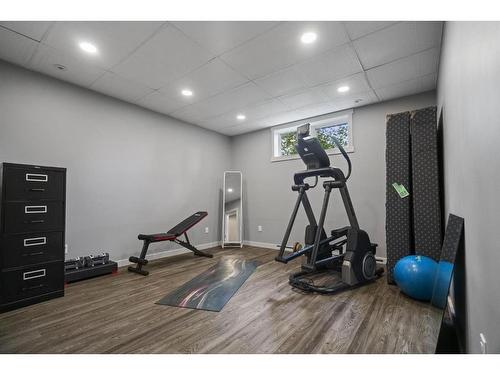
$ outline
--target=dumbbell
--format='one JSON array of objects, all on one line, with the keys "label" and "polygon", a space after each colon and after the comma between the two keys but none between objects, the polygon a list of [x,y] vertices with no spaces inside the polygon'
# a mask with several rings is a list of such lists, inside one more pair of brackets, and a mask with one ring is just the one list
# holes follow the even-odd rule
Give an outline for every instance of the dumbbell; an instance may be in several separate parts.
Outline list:
[{"label": "dumbbell", "polygon": [[94,265],[94,260],[92,255],[89,255],[84,257],[84,263],[85,267],[93,267]]},{"label": "dumbbell", "polygon": [[90,255],[86,257],[85,258],[85,266],[88,267],[92,267],[98,265],[103,265],[109,263],[109,253],[107,253],[103,252],[102,254],[98,255]]},{"label": "dumbbell", "polygon": [[64,265],[65,267],[65,271],[73,270],[81,268],[85,266],[84,260],[82,257],[79,257],[71,259],[65,261]]}]

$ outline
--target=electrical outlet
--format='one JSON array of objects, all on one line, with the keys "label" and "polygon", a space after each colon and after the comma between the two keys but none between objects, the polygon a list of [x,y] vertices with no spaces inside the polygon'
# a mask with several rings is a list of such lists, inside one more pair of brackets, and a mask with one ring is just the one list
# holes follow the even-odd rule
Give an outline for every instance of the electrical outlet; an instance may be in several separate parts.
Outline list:
[{"label": "electrical outlet", "polygon": [[205,227],[205,233],[209,233],[209,227]]},{"label": "electrical outlet", "polygon": [[262,232],[263,230],[262,226],[260,224],[257,229],[258,229],[258,232]]},{"label": "electrical outlet", "polygon": [[66,255],[67,253],[68,255],[68,246],[66,243],[64,248],[65,250],[64,249]]},{"label": "electrical outlet", "polygon": [[487,348],[487,341],[485,335],[482,333],[480,333],[480,340],[481,352],[482,354],[486,354],[488,353]]}]

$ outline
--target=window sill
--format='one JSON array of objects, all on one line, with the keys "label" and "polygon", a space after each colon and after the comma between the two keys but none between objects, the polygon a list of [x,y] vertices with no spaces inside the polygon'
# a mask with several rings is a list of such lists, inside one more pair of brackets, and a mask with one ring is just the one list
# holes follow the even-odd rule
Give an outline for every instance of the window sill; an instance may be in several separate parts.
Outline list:
[{"label": "window sill", "polygon": [[[270,161],[273,162],[279,162],[283,161],[296,160],[301,158],[298,154],[293,154],[295,155],[277,156],[272,156]],[[337,155],[341,154],[340,150],[336,149],[331,149],[329,150],[325,150],[328,155]],[[345,147],[345,151],[348,153],[354,153],[355,151],[353,146]]]}]

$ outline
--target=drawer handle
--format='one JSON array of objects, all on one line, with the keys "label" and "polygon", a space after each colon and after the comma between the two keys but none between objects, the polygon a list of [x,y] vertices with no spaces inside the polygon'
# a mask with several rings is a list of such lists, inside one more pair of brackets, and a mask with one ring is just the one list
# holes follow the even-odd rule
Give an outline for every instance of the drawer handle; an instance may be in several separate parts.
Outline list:
[{"label": "drawer handle", "polygon": [[37,238],[32,238],[24,239],[24,247],[34,246],[45,245],[47,242],[47,238],[45,237],[39,237]]},{"label": "drawer handle", "polygon": [[25,224],[40,224],[45,222],[45,220],[33,220],[29,221],[24,221]]},{"label": "drawer handle", "polygon": [[22,290],[23,292],[36,289],[42,288],[46,286],[45,284],[41,284],[37,285],[28,287],[23,287]]},{"label": "drawer handle", "polygon": [[43,188],[30,188],[29,191],[34,192],[45,192],[45,189]]},{"label": "drawer handle", "polygon": [[43,251],[39,252],[26,254],[21,255],[24,257],[31,256],[37,256],[42,255],[45,253]]},{"label": "drawer handle", "polygon": [[48,175],[44,174],[40,174],[26,173],[25,180],[26,178],[26,181],[44,182],[48,182]]},{"label": "drawer handle", "polygon": [[28,214],[34,214],[47,213],[47,206],[45,205],[43,206],[25,206],[25,213]]},{"label": "drawer handle", "polygon": [[26,272],[23,273],[23,280],[28,280],[43,277],[47,276],[46,275],[46,269],[41,269],[37,270]]}]

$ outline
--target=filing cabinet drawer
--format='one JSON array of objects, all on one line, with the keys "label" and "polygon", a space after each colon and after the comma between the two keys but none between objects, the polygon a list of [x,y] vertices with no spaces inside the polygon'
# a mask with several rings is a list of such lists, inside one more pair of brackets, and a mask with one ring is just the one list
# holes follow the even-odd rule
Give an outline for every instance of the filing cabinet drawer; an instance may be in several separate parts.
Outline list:
[{"label": "filing cabinet drawer", "polygon": [[5,201],[20,200],[43,200],[47,199],[60,200],[64,200],[65,180],[65,175],[64,171],[53,170],[33,167],[5,167],[3,176],[5,183]]},{"label": "filing cabinet drawer", "polygon": [[59,260],[64,260],[64,255],[63,232],[50,232],[46,233],[30,234],[9,236],[0,239],[0,245],[2,260],[2,268],[9,268],[18,267]]},{"label": "filing cabinet drawer", "polygon": [[2,298],[3,303],[7,303],[18,300],[33,297],[63,289],[64,281],[64,269],[63,262],[54,262],[45,264],[28,267],[22,269],[10,271],[2,271],[0,277]]},{"label": "filing cabinet drawer", "polygon": [[4,202],[4,217],[3,230],[5,234],[9,234],[22,233],[64,230],[64,225],[65,209],[62,201],[50,202],[30,201],[32,202]]}]

